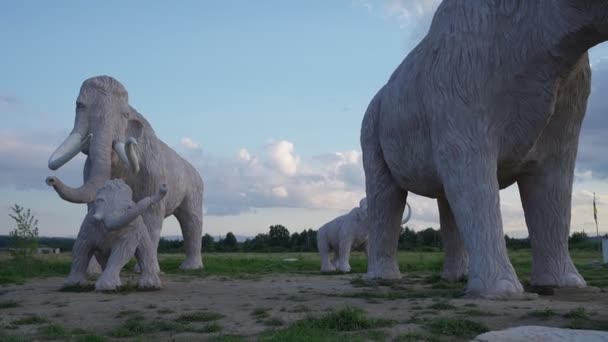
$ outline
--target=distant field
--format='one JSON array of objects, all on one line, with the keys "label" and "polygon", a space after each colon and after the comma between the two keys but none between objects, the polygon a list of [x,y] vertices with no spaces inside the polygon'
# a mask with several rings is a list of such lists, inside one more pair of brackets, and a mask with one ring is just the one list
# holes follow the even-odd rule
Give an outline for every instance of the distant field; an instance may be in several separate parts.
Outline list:
[{"label": "distant field", "polygon": [[[319,270],[319,257],[317,253],[209,253],[204,255],[204,262],[205,266],[203,270],[186,272],[179,270],[179,266],[185,256],[177,254],[163,254],[159,255],[161,269],[166,273],[201,277],[212,276],[237,277],[249,277],[270,274],[317,274]],[[12,259],[5,253],[0,255],[0,284],[13,283],[22,283],[31,278],[65,276],[69,273],[71,255],[65,252],[59,255],[40,255],[31,260]],[[441,271],[443,254],[439,252],[406,252],[400,251],[398,257],[401,271],[406,275],[413,272],[433,274]],[[587,250],[572,250],[571,254],[577,267],[590,285],[600,287],[608,287],[608,267],[596,267],[591,265],[592,261],[599,260],[599,252]],[[530,275],[531,259],[530,250],[517,250],[509,253],[512,262],[521,281],[526,282]],[[364,254],[355,252],[351,258],[352,273],[366,273],[367,263]],[[133,262],[126,267],[132,267]]]}]

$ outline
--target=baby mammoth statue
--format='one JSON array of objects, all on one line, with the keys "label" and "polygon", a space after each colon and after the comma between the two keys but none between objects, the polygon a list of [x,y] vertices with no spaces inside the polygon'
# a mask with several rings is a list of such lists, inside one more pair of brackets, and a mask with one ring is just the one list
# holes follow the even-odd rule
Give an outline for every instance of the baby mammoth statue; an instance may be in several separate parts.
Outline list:
[{"label": "baby mammoth statue", "polygon": [[162,184],[156,194],[144,198],[136,203],[132,201],[133,194],[131,188],[121,179],[108,180],[96,193],[96,197],[83,222],[73,248],[71,272],[65,281],[65,285],[83,285],[87,283],[87,266],[92,256],[96,252],[104,256],[107,261],[95,285],[95,289],[101,291],[114,290],[121,285],[120,271],[134,254],[141,270],[137,286],[144,289],[156,289],[161,288],[161,282],[156,268],[157,262],[157,253],[141,215],[147,208],[161,200],[167,193],[167,184]]},{"label": "baby mammoth statue", "polygon": [[[362,247],[367,256],[367,242],[369,233],[368,229],[367,214],[367,201],[365,198],[360,201],[359,206],[353,209],[347,214],[338,217],[323,225],[317,232],[317,245],[321,260],[321,272],[333,272],[337,270],[343,272],[350,272],[351,268],[349,264],[350,253],[352,248]],[[411,218],[411,208],[407,203],[408,212],[407,217],[402,220],[403,225]],[[330,261],[330,252],[334,251],[334,258]]]}]

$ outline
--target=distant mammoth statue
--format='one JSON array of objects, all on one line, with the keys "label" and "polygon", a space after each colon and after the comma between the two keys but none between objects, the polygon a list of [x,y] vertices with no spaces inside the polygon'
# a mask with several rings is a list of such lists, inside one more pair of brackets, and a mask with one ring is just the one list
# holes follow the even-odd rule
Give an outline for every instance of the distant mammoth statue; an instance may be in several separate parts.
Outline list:
[{"label": "distant mammoth statue", "polygon": [[97,280],[95,286],[95,290],[114,290],[121,285],[120,272],[126,263],[135,255],[141,270],[137,287],[148,289],[156,289],[161,287],[161,282],[156,268],[157,262],[157,251],[141,216],[150,206],[156,204],[166,196],[168,190],[166,185],[161,185],[158,192],[153,196],[145,197],[136,203],[132,200],[133,194],[129,186],[121,179],[114,179],[106,182],[97,192],[95,200],[91,206],[82,224],[72,251],[72,264],[70,273],[65,282],[66,286],[81,285],[87,284],[87,266],[94,252],[103,256],[101,260],[106,260],[103,271]]},{"label": "distant mammoth statue", "polygon": [[133,191],[134,200],[139,201],[148,194],[158,192],[160,184],[166,184],[172,190],[164,199],[152,205],[142,213],[143,220],[149,231],[153,244],[158,247],[163,220],[171,214],[176,217],[181,227],[186,253],[186,260],[180,265],[181,269],[193,269],[202,268],[201,243],[203,220],[203,181],[195,168],[159,139],[146,119],[129,104],[127,91],[121,83],[109,76],[99,76],[85,80],[81,87],[76,103],[76,117],[74,127],[67,139],[59,146],[49,159],[48,165],[51,170],[56,170],[81,151],[88,155],[84,168],[84,184],[78,188],[69,187],[55,177],[48,177],[46,182],[53,187],[62,199],[76,203],[91,203],[94,199],[96,190],[109,179],[122,178]]},{"label": "distant mammoth statue", "polygon": [[[348,213],[340,216],[332,220],[320,227],[317,233],[317,245],[321,260],[321,272],[333,272],[337,270],[343,272],[351,272],[351,267],[349,262],[351,250],[354,248],[362,247],[367,255],[367,242],[369,233],[367,215],[367,202],[365,198],[360,201],[359,206],[353,209]],[[408,222],[411,216],[411,209],[407,203],[409,211],[406,218],[402,219],[402,224]],[[333,250],[334,256],[330,261],[330,254]]]},{"label": "distant mammoth statue", "polygon": [[591,72],[587,50],[608,39],[608,5],[603,0],[473,1],[445,0],[439,5],[427,34],[398,67],[371,101],[362,121],[361,142],[370,227],[368,277],[390,279],[401,277],[397,261],[399,224],[409,192],[437,199],[446,254],[444,277],[455,278],[468,271],[467,291],[468,295],[493,298],[519,296],[523,290],[506,251],[500,205],[499,190],[517,183],[532,246],[531,284],[560,287],[585,287],[586,283],[571,260],[568,249],[573,178],[580,131],[590,92]]}]

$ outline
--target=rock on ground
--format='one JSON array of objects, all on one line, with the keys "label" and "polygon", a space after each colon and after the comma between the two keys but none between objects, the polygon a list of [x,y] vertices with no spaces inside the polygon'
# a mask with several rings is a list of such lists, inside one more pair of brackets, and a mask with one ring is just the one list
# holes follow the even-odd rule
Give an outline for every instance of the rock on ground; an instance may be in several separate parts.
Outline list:
[{"label": "rock on ground", "polygon": [[608,332],[592,330],[581,330],[557,328],[537,326],[521,326],[503,330],[490,332],[482,334],[473,339],[472,342],[517,342],[522,341],[531,342],[584,342],[608,342]]}]

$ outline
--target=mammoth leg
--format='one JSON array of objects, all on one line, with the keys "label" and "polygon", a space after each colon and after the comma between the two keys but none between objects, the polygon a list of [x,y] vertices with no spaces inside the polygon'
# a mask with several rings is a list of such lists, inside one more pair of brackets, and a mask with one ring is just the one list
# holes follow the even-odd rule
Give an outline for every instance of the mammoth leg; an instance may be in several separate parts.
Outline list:
[{"label": "mammoth leg", "polygon": [[88,283],[87,267],[94,253],[94,246],[89,242],[82,238],[77,238],[72,249],[72,261],[70,273],[64,282],[66,286],[84,285]]},{"label": "mammoth leg", "polygon": [[137,239],[135,238],[135,234],[131,234],[120,241],[114,246],[112,248],[105,268],[103,272],[96,282],[95,286],[95,290],[102,291],[114,290],[121,285],[120,276],[120,272],[134,254],[137,247]]},{"label": "mammoth leg", "polygon": [[590,72],[587,55],[579,61],[579,66],[559,90],[554,113],[549,125],[545,129],[542,137],[536,144],[538,151],[542,151],[543,158],[518,180],[520,195],[531,242],[532,252],[531,285],[567,287],[585,287],[586,283],[573,264],[568,248],[568,239],[570,230],[572,189],[580,129],[586,108],[586,104],[590,88]]},{"label": "mammoth leg", "polygon": [[[484,133],[475,134],[463,140],[461,135],[454,136],[455,132],[466,132],[466,129],[454,129],[444,133],[435,147],[437,162],[445,193],[469,256],[469,276],[466,290],[468,295],[492,298],[508,297],[521,294],[523,289],[508,258],[503,231],[500,204],[496,157],[488,146],[492,145],[486,141]],[[450,128],[455,123],[448,123]]]},{"label": "mammoth leg", "polygon": [[353,243],[353,238],[351,232],[347,232],[340,234],[340,238],[338,250],[338,256],[339,254],[337,265],[337,269],[342,272],[350,272],[351,268],[349,263],[350,255]]},{"label": "mammoth leg", "polygon": [[375,128],[373,112],[375,103],[371,103],[364,119],[361,137],[361,143],[363,151],[363,164],[365,172],[366,194],[367,194],[369,237],[368,241],[369,247],[367,278],[397,279],[401,278],[397,257],[397,252],[400,230],[400,225],[407,198],[407,192],[400,188],[394,180],[385,162],[382,150],[378,140],[378,133]]},{"label": "mammoth leg", "polygon": [[449,204],[445,198],[440,198],[437,200],[440,218],[440,231],[444,254],[444,258],[443,271],[441,275],[442,279],[452,282],[460,279],[468,273],[468,256],[464,244],[457,226]]},{"label": "mammoth leg", "polygon": [[184,245],[186,254],[186,258],[180,266],[180,269],[187,270],[199,269],[203,268],[201,249],[202,245],[203,214],[202,211],[202,194],[190,194],[188,198],[182,204],[174,214],[180,225],[182,232]]},{"label": "mammoth leg", "polygon": [[144,289],[157,289],[161,288],[161,281],[158,273],[156,270],[156,266],[158,263],[156,249],[152,241],[146,228],[143,227],[143,221],[141,226],[137,228],[141,233],[139,244],[135,252],[135,256],[139,266],[140,264],[141,273],[138,280],[138,287]]},{"label": "mammoth leg", "polygon": [[[157,253],[160,236],[162,228],[162,224],[164,219],[164,208],[158,203],[151,205],[149,209],[142,215],[143,220],[149,234],[150,239],[154,247],[153,250]],[[157,274],[161,272],[157,260],[155,267]],[[141,272],[141,266],[138,264],[136,264],[136,272]]]},{"label": "mammoth leg", "polygon": [[321,272],[335,272],[336,268],[332,260],[331,262],[330,259],[331,249],[328,241],[327,240],[327,234],[323,231],[317,236],[317,246],[319,253],[321,261]]},{"label": "mammoth leg", "polygon": [[569,254],[568,243],[571,213],[571,190],[573,173],[569,175],[557,164],[550,167],[528,175],[518,182],[523,207],[528,228],[532,251],[531,285],[563,287],[585,287],[586,283],[575,267]]}]

